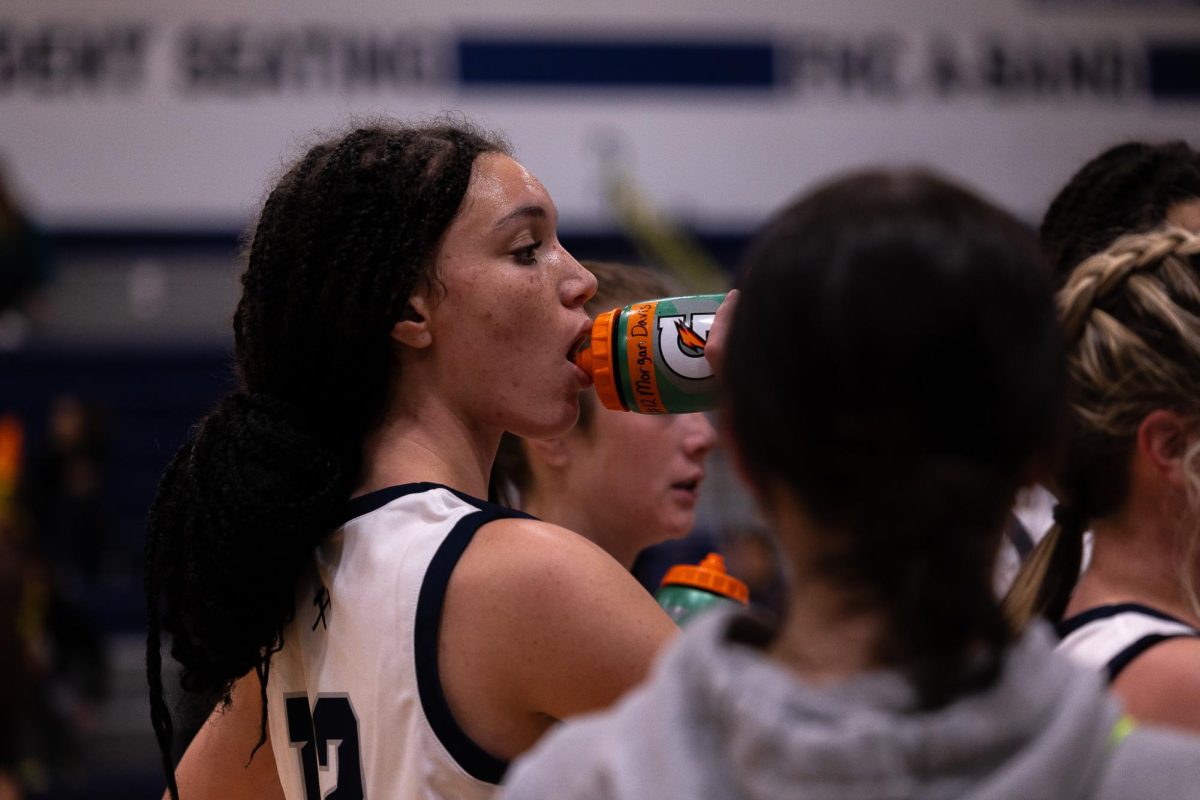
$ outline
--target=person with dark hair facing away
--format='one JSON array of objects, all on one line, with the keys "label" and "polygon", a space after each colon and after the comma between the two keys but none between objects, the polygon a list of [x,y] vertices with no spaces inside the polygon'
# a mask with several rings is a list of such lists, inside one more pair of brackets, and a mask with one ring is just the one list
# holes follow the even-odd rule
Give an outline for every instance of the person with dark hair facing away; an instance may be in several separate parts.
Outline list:
[{"label": "person with dark hair facing away", "polygon": [[1183,141],[1155,144],[1131,141],[1107,149],[1081,167],[1051,201],[1039,229],[1039,236],[1056,270],[1061,285],[1076,266],[1086,258],[1104,250],[1117,238],[1128,233],[1143,232],[1167,223],[1200,232],[1200,154]]},{"label": "person with dark hair facing away", "polygon": [[[411,128],[383,122],[313,146],[270,191],[254,231],[234,322],[239,387],[202,421],[173,459],[162,480],[149,522],[146,587],[151,623],[147,654],[152,713],[171,796],[198,797],[489,797],[511,759],[532,745],[556,720],[607,705],[642,678],[658,648],[676,631],[670,620],[614,560],[581,536],[481,500],[502,431],[547,438],[572,427],[587,378],[569,359],[591,326],[583,307],[596,283],[556,239],[556,210],[544,187],[495,139],[455,123]],[[159,618],[188,690],[222,689],[231,704],[214,712],[174,770],[169,754],[172,728],[161,679]]]},{"label": "person with dark hair facing away", "polygon": [[735,613],[710,616],[695,623],[658,661],[652,679],[606,712],[571,721],[549,735],[511,770],[504,798],[865,798],[1200,797],[1200,740],[1150,728],[1129,729],[1100,679],[1053,652],[1053,636],[1041,625],[1016,636],[1003,617],[989,580],[1004,520],[1016,492],[1055,441],[1063,387],[1062,358],[1048,273],[1035,240],[1016,220],[963,189],[922,172],[867,172],[833,181],[779,213],[747,254],[727,343],[728,301],[709,335],[710,348],[723,353],[724,421],[743,474],[785,549],[794,577],[783,620],[769,624]]},{"label": "person with dark hair facing away", "polygon": [[[1054,525],[1024,566],[1008,598],[1008,610],[1018,626],[1039,615],[1058,623],[1062,650],[1105,675],[1134,717],[1200,731],[1200,572],[1200,235],[1170,227],[1124,237],[1073,270],[1057,299],[1069,346],[1071,425],[1064,459],[1053,482],[1059,500]],[[1084,573],[1079,576],[1084,532],[1092,530],[1092,557]]]},{"label": "person with dark hair facing away", "polygon": [[[527,439],[505,434],[493,473],[494,485],[507,496],[507,504],[568,528],[592,540],[628,569],[643,548],[687,535],[693,528],[700,488],[705,476],[705,459],[716,443],[716,432],[703,413],[650,415],[605,409],[589,393],[581,398],[579,423],[566,434],[549,439]],[[584,266],[597,277],[597,292],[584,308],[592,315],[639,301],[683,294],[665,276],[650,269],[621,264],[585,261]]]}]

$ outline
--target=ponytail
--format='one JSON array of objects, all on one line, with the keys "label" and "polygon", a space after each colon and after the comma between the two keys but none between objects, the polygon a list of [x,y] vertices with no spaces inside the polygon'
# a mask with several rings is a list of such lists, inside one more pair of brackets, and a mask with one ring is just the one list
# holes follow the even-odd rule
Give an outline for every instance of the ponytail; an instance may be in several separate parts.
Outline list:
[{"label": "ponytail", "polygon": [[[910,474],[892,477],[893,487],[873,496],[874,509],[853,513],[850,527],[843,534],[843,557],[849,559],[844,575],[862,591],[875,595],[876,604],[888,618],[887,630],[880,642],[878,655],[882,663],[898,664],[910,676],[920,709],[938,709],[960,696],[987,688],[1000,673],[1002,656],[1011,636],[988,580],[998,536],[997,520],[1002,519],[1010,493],[1006,479],[987,467],[956,460],[931,459],[923,464],[908,464]],[[885,539],[867,534],[870,530],[888,530]]]},{"label": "ponytail", "polygon": [[1074,588],[1082,565],[1083,537],[1088,525],[1088,518],[1060,503],[1054,510],[1054,524],[1025,560],[1003,602],[1004,613],[1014,630],[1024,630],[1036,616],[1055,621],[1061,620]]},{"label": "ponytail", "polygon": [[[233,682],[253,670],[259,677],[263,694],[271,654],[283,646],[283,631],[294,615],[294,581],[316,544],[332,528],[348,494],[342,468],[329,449],[305,431],[303,416],[277,398],[237,392],[225,398],[194,432],[169,465],[150,514],[146,550],[146,598],[150,614],[146,656],[152,721],[172,797],[177,797],[171,756],[173,724],[163,696],[160,628],[172,635],[171,654],[183,665],[181,684],[189,691],[219,690],[227,703]],[[265,742],[266,707],[264,702],[261,732],[258,746]]]},{"label": "ponytail", "polygon": [[[146,650],[146,663],[152,726],[158,746],[168,792],[174,800],[178,800],[178,792],[172,755],[174,724],[164,698],[162,670],[160,623],[160,599],[162,592],[161,571],[155,567],[159,564],[159,534],[161,529],[156,520],[164,515],[164,507],[170,502],[170,498],[160,494],[151,510],[145,547],[144,591],[148,610],[148,630]],[[186,460],[179,457],[182,451],[172,459],[159,486],[176,482],[176,474]]]}]

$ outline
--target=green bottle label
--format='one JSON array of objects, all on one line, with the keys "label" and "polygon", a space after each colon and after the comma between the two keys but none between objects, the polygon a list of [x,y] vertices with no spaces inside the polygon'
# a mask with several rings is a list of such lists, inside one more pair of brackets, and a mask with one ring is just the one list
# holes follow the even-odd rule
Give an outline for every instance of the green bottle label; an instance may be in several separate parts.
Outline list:
[{"label": "green bottle label", "polygon": [[623,309],[616,323],[614,372],[618,377],[618,389],[625,404],[630,410],[642,413],[684,413],[709,410],[715,406],[717,382],[703,353],[716,311],[725,297],[721,293],[660,299],[630,304]]}]

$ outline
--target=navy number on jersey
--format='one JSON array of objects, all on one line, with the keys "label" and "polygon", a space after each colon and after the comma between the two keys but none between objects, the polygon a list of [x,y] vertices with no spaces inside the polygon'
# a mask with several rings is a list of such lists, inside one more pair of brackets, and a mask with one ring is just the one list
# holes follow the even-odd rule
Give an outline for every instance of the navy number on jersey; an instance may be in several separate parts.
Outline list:
[{"label": "navy number on jersey", "polygon": [[337,747],[337,769],[335,777],[335,787],[323,800],[364,800],[357,718],[348,696],[340,694],[320,694],[310,713],[307,696],[286,697],[286,713],[291,747],[298,751],[306,800],[322,800],[319,774],[330,769],[329,761],[332,748]]}]

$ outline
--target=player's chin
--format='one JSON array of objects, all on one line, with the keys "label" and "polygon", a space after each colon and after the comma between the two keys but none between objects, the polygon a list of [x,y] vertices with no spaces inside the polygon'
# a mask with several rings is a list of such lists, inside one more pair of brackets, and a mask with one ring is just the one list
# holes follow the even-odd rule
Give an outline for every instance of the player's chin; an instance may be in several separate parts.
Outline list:
[{"label": "player's chin", "polygon": [[694,528],[696,515],[693,510],[689,509],[674,509],[672,513],[665,515],[661,522],[660,528],[663,532],[663,539],[679,539],[689,534]]},{"label": "player's chin", "polygon": [[564,435],[570,432],[578,422],[579,414],[579,396],[578,392],[573,392],[552,407],[548,407],[535,418],[526,420],[525,429],[518,432],[521,436],[534,439],[549,439]]}]

